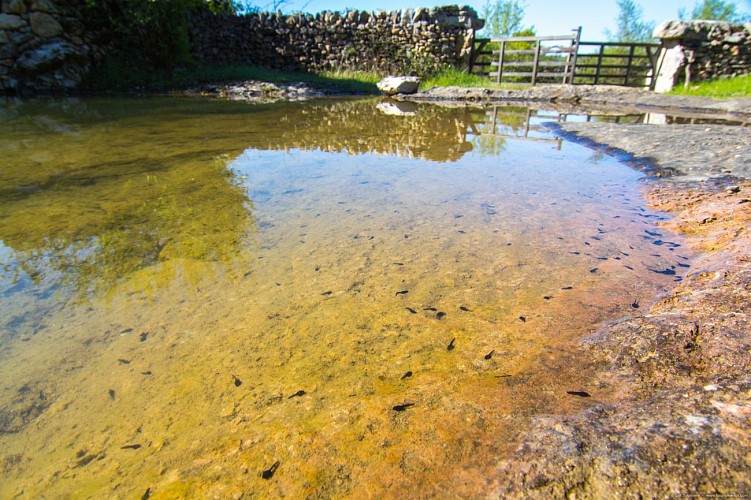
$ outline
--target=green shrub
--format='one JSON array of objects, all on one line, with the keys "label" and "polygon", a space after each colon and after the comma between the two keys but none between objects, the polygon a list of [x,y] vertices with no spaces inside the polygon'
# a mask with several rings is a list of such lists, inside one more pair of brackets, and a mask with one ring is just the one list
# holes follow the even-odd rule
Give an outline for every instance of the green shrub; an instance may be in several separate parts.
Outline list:
[{"label": "green shrub", "polygon": [[132,68],[169,69],[191,62],[188,35],[188,17],[190,13],[206,9],[223,10],[230,8],[222,2],[207,2],[200,0],[86,0],[85,7],[87,12],[85,18],[89,24],[89,30],[98,35],[98,43],[108,49],[108,58],[115,58],[121,66]]}]

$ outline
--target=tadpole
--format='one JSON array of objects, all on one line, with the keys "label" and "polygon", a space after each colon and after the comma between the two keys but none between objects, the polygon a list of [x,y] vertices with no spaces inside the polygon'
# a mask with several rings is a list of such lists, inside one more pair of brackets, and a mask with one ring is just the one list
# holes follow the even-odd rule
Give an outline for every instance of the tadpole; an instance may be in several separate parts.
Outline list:
[{"label": "tadpole", "polygon": [[494,353],[494,350],[492,350],[484,356],[485,361],[486,360],[490,360],[492,357]]},{"label": "tadpole", "polygon": [[405,295],[409,293],[409,291],[407,290],[402,290],[397,292],[396,291],[395,295]]},{"label": "tadpole", "polygon": [[402,412],[409,408],[409,407],[414,406],[414,403],[405,403],[397,405],[396,405],[392,407],[393,410],[398,412]]},{"label": "tadpole", "polygon": [[413,374],[413,372],[412,371],[408,371],[404,373],[404,374],[401,378],[401,380],[403,380],[412,376]]},{"label": "tadpole", "polygon": [[276,461],[271,467],[265,470],[261,473],[261,477],[266,480],[271,479],[280,465],[280,461]]},{"label": "tadpole", "polygon": [[306,391],[304,390],[300,390],[296,392],[288,397],[288,399],[292,399],[291,398],[304,396],[306,393]]},{"label": "tadpole", "polygon": [[567,394],[581,397],[586,398],[591,397],[591,396],[588,392],[584,391],[567,391]]},{"label": "tadpole", "polygon": [[454,343],[456,339],[454,338],[453,337],[451,341],[447,346],[447,350],[451,351],[452,350],[455,348]]},{"label": "tadpole", "polygon": [[417,313],[417,311],[409,307],[406,307],[406,311],[407,309],[410,313],[415,314]]},{"label": "tadpole", "polygon": [[234,385],[237,387],[241,386],[242,385],[242,381],[236,376],[233,374],[231,375],[234,381]]}]

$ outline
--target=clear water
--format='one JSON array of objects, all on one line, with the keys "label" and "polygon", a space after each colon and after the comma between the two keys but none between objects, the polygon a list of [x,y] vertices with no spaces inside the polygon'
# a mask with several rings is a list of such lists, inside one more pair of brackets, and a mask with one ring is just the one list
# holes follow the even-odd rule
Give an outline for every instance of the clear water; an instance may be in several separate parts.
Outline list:
[{"label": "clear water", "polygon": [[[690,255],[656,224],[666,216],[646,209],[640,194],[643,176],[606,156],[554,139],[536,125],[555,116],[533,112],[531,128],[522,123],[526,110],[447,109],[420,105],[400,110],[375,100],[265,105],[168,98],[6,102],[0,107],[0,430],[0,496],[106,497],[253,496],[474,496],[491,491],[498,462],[511,454],[535,415],[574,413],[623,389],[599,376],[578,343],[604,322],[641,311],[681,275]],[[567,391],[588,391],[592,398],[572,397]]]}]

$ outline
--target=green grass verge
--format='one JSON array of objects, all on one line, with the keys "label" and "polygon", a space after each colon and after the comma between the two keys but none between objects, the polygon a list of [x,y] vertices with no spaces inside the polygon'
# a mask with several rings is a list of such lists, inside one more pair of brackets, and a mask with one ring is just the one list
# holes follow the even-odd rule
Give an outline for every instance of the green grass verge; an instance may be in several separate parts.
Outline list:
[{"label": "green grass verge", "polygon": [[157,92],[188,88],[205,84],[219,84],[237,81],[253,80],[278,83],[305,82],[317,88],[334,88],[343,92],[362,93],[378,93],[376,83],[380,79],[379,75],[362,72],[325,72],[317,74],[300,72],[286,72],[262,67],[241,65],[222,66],[216,65],[199,65],[167,71],[150,71],[129,69],[115,62],[109,62],[97,69],[88,82],[91,90],[101,92],[113,91],[117,92],[140,91]]},{"label": "green grass verge", "polygon": [[480,75],[467,73],[453,68],[449,68],[435,75],[422,80],[420,86],[420,90],[425,90],[435,87],[457,86],[462,87],[503,88],[513,88],[517,89],[523,86],[517,85],[498,84],[489,77]]},{"label": "green grass verge", "polygon": [[[333,88],[347,93],[368,94],[379,94],[376,84],[383,76],[372,72],[332,71],[318,73],[288,72],[256,66],[240,65],[195,65],[170,71],[153,71],[129,69],[119,63],[110,61],[94,71],[88,83],[89,88],[96,92],[129,92],[133,91],[160,92],[199,86],[205,84],[218,84],[250,80],[278,83],[305,82],[316,88]],[[519,88],[518,84],[513,86],[496,83],[488,77],[466,73],[457,69],[449,68],[422,80],[420,88],[424,90],[429,88],[449,86],[499,88]]]},{"label": "green grass verge", "polygon": [[693,95],[720,98],[743,97],[751,97],[751,74],[743,76],[716,80],[704,82],[684,88],[682,85],[669,92],[676,95]]}]

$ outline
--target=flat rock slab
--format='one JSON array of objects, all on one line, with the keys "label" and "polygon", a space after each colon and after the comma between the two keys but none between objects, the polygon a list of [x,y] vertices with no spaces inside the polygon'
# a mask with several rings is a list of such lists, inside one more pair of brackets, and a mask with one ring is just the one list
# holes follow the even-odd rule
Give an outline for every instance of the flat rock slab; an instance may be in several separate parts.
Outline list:
[{"label": "flat rock slab", "polygon": [[602,105],[620,107],[633,107],[646,111],[658,111],[673,110],[688,113],[696,113],[712,115],[728,119],[737,119],[751,121],[751,98],[742,98],[722,100],[695,96],[684,96],[661,94],[639,89],[613,86],[572,85],[540,85],[523,89],[500,89],[453,87],[437,87],[411,95],[398,96],[399,99],[415,101],[432,102],[446,101],[491,104],[498,102],[520,102],[524,101],[535,102]]},{"label": "flat rock slab", "polygon": [[636,163],[656,176],[665,177],[679,176],[684,180],[699,180],[730,175],[741,178],[751,179],[751,127],[720,125],[672,125],[622,124],[599,122],[583,123],[550,123],[546,125],[565,138],[606,152],[626,155],[625,161]]}]

